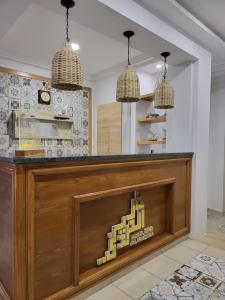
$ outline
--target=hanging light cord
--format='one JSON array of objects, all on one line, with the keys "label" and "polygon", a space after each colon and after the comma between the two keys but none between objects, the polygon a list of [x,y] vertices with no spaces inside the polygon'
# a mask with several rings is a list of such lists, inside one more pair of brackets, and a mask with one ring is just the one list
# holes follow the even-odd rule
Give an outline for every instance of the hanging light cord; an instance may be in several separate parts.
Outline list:
[{"label": "hanging light cord", "polygon": [[167,74],[167,66],[166,65],[167,59],[168,58],[164,57],[164,72],[163,77],[165,81]]},{"label": "hanging light cord", "polygon": [[130,60],[130,38],[128,38],[128,65],[131,65]]},{"label": "hanging light cord", "polygon": [[69,36],[69,8],[67,8],[66,17],[66,40],[69,44],[70,41]]}]

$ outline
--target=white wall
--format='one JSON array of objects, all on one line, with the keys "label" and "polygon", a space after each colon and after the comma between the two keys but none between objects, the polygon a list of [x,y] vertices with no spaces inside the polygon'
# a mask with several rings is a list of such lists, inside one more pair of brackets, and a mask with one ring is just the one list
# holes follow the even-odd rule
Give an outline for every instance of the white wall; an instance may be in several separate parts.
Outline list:
[{"label": "white wall", "polygon": [[[147,124],[137,124],[136,120],[138,117],[142,117],[149,112],[155,112],[160,114],[164,114],[166,110],[155,110],[152,103],[142,101],[138,103],[127,104],[123,104],[123,126],[125,134],[123,136],[123,153],[149,153],[152,148],[156,152],[174,152],[191,151],[191,137],[190,116],[192,112],[191,105],[191,95],[192,83],[191,79],[192,73],[192,65],[184,65],[186,66],[173,67],[169,67],[168,73],[171,83],[175,90],[175,108],[167,111],[167,118],[168,120],[166,125],[167,133],[167,143],[166,147],[161,145],[149,146],[137,146],[136,141],[140,139],[145,139],[150,136],[151,130],[159,135],[162,133],[162,127],[165,127],[165,124],[152,124],[151,127]],[[115,101],[116,97],[116,83],[120,72],[116,72],[116,74],[104,77],[94,83],[93,94],[93,150],[96,154],[97,130],[97,106],[103,104]],[[141,94],[146,94],[154,91],[157,82],[160,76],[160,73],[151,74],[140,69],[137,69],[137,73],[139,77]]]},{"label": "white wall", "polygon": [[143,69],[137,69],[137,73],[140,81],[140,91],[141,95],[147,94],[152,92],[154,91],[156,87],[156,83],[159,75],[157,74],[151,74],[142,70]]},{"label": "white wall", "polygon": [[210,101],[211,67],[211,54],[206,50],[173,28],[149,11],[145,9],[133,1],[127,0],[98,0],[118,13],[135,22],[139,25],[193,56],[196,57],[196,61],[192,66],[191,85],[191,105],[186,109],[190,108],[191,112],[187,110],[186,113],[190,116],[189,125],[189,129],[191,133],[191,148],[195,154],[193,159],[192,172],[192,188],[191,233],[192,237],[197,238],[206,232],[207,226],[207,209],[208,187],[208,160],[209,138],[209,123]]},{"label": "white wall", "polygon": [[92,111],[92,152],[93,154],[97,154],[97,109],[98,105],[114,102],[116,98],[116,83],[118,74],[114,74],[109,76],[107,76],[98,80],[93,83],[93,98],[92,104],[93,102]]},{"label": "white wall", "polygon": [[[93,153],[96,154],[97,152],[97,109],[98,105],[104,104],[116,101],[116,91],[117,79],[120,74],[122,70],[114,72],[116,73],[104,77],[94,82],[93,87],[93,118],[92,122],[93,134]],[[122,138],[123,142],[123,153],[135,153],[136,149],[136,103],[128,104],[123,103],[123,129],[124,129]],[[155,87],[156,77],[140,69],[137,69],[137,73],[139,77],[140,83],[140,88],[141,94],[145,94],[149,93],[153,91]]]},{"label": "white wall", "polygon": [[[167,123],[152,124],[151,127],[147,124],[137,125],[137,136],[139,135],[141,139],[146,139],[146,136],[149,136],[150,129],[159,136],[162,135],[162,128],[165,128],[167,132],[167,139],[166,148],[159,145],[148,147],[150,146],[138,146],[136,150],[140,153],[148,153],[150,149],[152,149],[157,152],[185,152],[192,151],[192,135],[190,123],[192,112],[192,64],[179,66],[169,66],[168,71],[168,78],[175,91],[175,107],[172,109],[164,110],[154,109],[153,104],[151,103],[137,103],[137,117],[142,116],[147,112],[154,112],[161,114],[167,113]],[[159,74],[155,74],[152,78],[151,84],[155,83],[151,86],[151,90],[145,90],[146,93],[155,89],[155,84],[159,78]],[[145,75],[144,81],[141,77],[143,88],[148,86],[149,78]],[[144,133],[145,137],[139,134]]]},{"label": "white wall", "polygon": [[192,113],[192,109],[191,107],[192,103],[191,99],[192,97],[191,93],[192,87],[191,82],[192,84],[192,68],[191,64],[186,66],[170,67],[168,71],[168,76],[169,80],[175,91],[175,108],[167,110],[167,152],[185,152],[192,151],[191,130],[190,122],[190,118]]},{"label": "white wall", "polygon": [[225,149],[224,145],[225,131],[225,119],[224,115],[225,109],[225,76],[217,77],[218,78],[213,79],[212,84],[211,98],[210,121],[210,135],[209,158],[209,166],[208,189],[208,208],[212,209],[217,211],[224,212],[224,165]]}]

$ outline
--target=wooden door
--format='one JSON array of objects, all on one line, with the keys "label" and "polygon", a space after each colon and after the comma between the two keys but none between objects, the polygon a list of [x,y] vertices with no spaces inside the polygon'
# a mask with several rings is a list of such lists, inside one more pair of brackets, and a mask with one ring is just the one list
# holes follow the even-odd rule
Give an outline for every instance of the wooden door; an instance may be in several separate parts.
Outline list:
[{"label": "wooden door", "polygon": [[99,105],[97,111],[97,151],[99,155],[106,154],[117,154],[122,152],[122,107],[121,103],[114,102],[106,104]]}]

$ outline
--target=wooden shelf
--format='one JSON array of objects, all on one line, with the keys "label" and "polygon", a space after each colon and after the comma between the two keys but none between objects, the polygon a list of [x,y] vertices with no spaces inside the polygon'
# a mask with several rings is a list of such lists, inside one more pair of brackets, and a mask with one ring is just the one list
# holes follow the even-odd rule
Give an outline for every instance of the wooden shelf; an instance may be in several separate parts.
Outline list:
[{"label": "wooden shelf", "polygon": [[142,95],[140,98],[140,100],[148,101],[152,102],[154,99],[154,93],[147,93],[149,94]]},{"label": "wooden shelf", "polygon": [[161,144],[166,144],[166,140],[161,140],[153,141],[145,140],[141,140],[137,142],[139,145],[146,145]]},{"label": "wooden shelf", "polygon": [[166,115],[163,115],[155,117],[153,116],[141,118],[138,118],[138,122],[143,123],[155,123],[166,122],[167,118]]}]

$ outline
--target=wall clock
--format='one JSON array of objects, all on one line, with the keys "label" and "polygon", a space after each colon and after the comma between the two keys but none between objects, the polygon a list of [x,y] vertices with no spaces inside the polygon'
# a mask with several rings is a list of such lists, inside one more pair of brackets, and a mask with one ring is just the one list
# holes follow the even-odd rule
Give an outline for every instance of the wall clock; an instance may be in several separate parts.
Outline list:
[{"label": "wall clock", "polygon": [[50,105],[51,103],[51,95],[50,91],[46,90],[44,81],[43,84],[43,89],[39,90],[38,91],[38,103],[41,104]]}]

